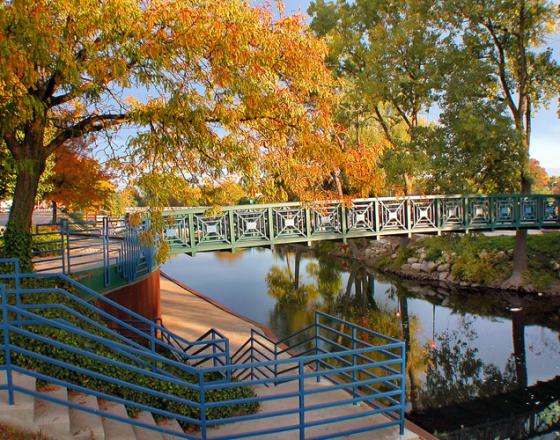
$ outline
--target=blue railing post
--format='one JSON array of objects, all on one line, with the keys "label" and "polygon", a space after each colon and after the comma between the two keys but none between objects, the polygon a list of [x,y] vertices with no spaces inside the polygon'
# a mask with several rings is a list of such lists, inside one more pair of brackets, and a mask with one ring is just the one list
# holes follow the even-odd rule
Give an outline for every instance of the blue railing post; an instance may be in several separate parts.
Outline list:
[{"label": "blue railing post", "polygon": [[200,408],[201,436],[201,440],[206,440],[207,436],[206,412],[205,396],[204,379],[204,373],[200,371],[199,376],[199,398]]},{"label": "blue railing post", "polygon": [[71,263],[70,236],[69,223],[67,219],[63,219],[61,225],[61,229],[66,238],[66,270],[65,274],[70,274],[71,270]]},{"label": "blue railing post", "polygon": [[225,357],[226,375],[226,379],[229,383],[231,380],[231,371],[232,373],[231,366],[231,360],[230,353],[229,338],[225,338]]},{"label": "blue railing post", "polygon": [[[354,400],[357,396],[357,389],[356,385],[357,377],[357,357],[355,351],[357,347],[357,330],[354,325],[352,328],[352,348],[353,352],[352,357],[352,378],[353,384],[352,391]],[[357,405],[357,401],[352,404]]]},{"label": "blue railing post", "polygon": [[[278,356],[278,345],[276,342],[274,345],[274,362],[275,360],[274,367],[274,377],[277,378],[278,376],[278,362],[277,364]],[[274,384],[275,388],[278,384],[275,380]]]},{"label": "blue railing post", "polygon": [[305,440],[305,398],[304,367],[304,363],[301,359],[298,363],[298,380],[299,402],[299,434],[300,440]]},{"label": "blue railing post", "polygon": [[251,372],[251,379],[255,379],[253,363],[255,359],[254,356],[254,329],[251,328],[250,347],[250,356],[249,361],[251,364],[250,370]]},{"label": "blue railing post", "polygon": [[[151,325],[150,328],[150,348],[153,354],[156,354],[156,340],[155,325]],[[156,361],[154,360],[152,364],[152,370],[156,372]]]},{"label": "blue railing post", "polygon": [[[318,355],[319,353],[319,342],[320,344],[319,335],[320,328],[319,325],[319,315],[316,311],[315,314],[315,354]],[[317,359],[315,363],[315,368],[317,373],[321,372],[320,371],[320,361]],[[316,379],[317,383],[321,382],[320,381],[320,376],[318,373]]]},{"label": "blue railing post", "polygon": [[405,412],[406,400],[405,402],[406,396],[405,392],[406,374],[406,352],[404,342],[401,346],[401,368],[400,389],[401,393],[400,406],[400,435],[404,435],[405,425]]},{"label": "blue railing post", "polygon": [[59,221],[59,225],[60,245],[60,254],[62,270],[62,273],[66,273],[65,251],[65,245],[64,234],[63,225],[62,221]]},{"label": "blue railing post", "polygon": [[10,337],[9,335],[8,296],[6,285],[0,284],[0,291],[2,298],[3,331],[5,350],[6,381],[8,394],[8,405],[14,405],[14,395],[12,375],[11,362]]},{"label": "blue railing post", "polygon": [[217,360],[216,336],[216,334],[214,330],[212,329],[211,333],[212,335],[212,349],[213,357],[212,355],[213,361],[213,366],[215,367],[218,365]]},{"label": "blue railing post", "polygon": [[102,240],[103,260],[104,282],[104,286],[108,288],[109,282],[109,226],[108,219],[105,215],[102,220]]}]

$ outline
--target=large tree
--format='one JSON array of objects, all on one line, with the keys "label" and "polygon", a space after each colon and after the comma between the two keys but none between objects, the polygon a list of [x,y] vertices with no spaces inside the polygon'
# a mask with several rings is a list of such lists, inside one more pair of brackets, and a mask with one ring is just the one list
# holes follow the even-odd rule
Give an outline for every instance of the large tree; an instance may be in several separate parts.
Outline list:
[{"label": "large tree", "polygon": [[[521,143],[520,176],[519,187],[522,193],[531,193],[531,179],[529,165],[529,151],[531,135],[531,123],[534,112],[549,103],[560,91],[560,67],[553,57],[551,48],[546,47],[547,37],[551,32],[555,32],[558,25],[558,6],[552,2],[544,0],[501,0],[491,1],[467,0],[441,0],[440,5],[443,26],[453,25],[455,39],[467,50],[489,69],[487,76],[491,78],[495,85],[491,98],[506,105],[513,119],[516,132]],[[520,286],[523,281],[523,273],[528,269],[527,252],[527,230],[519,229],[516,234],[516,242],[513,273],[510,279],[505,283],[505,287]]]},{"label": "large tree", "polygon": [[[333,156],[323,153],[332,138],[330,116],[333,93],[331,74],[324,64],[326,47],[307,32],[300,17],[284,17],[274,22],[272,12],[263,8],[252,8],[245,0],[147,0],[139,2],[128,0],[18,0],[3,2],[0,8],[0,136],[14,160],[17,177],[5,244],[6,253],[22,257],[24,265],[30,266],[30,228],[38,184],[49,156],[69,140],[98,132],[107,133],[106,142],[120,159],[117,163],[125,171],[136,174],[149,172],[178,173],[185,178],[198,174],[212,177],[229,172],[247,175],[255,187],[260,178],[281,175],[284,180],[294,178],[296,191],[312,186],[323,172],[324,159]],[[112,131],[123,127],[130,128],[120,138],[111,136]],[[275,187],[270,182],[261,187],[268,191]],[[267,172],[268,167],[276,169],[276,173]]]},{"label": "large tree", "polygon": [[441,85],[440,58],[443,36],[438,28],[428,24],[433,21],[432,3],[413,0],[314,0],[308,11],[312,18],[311,28],[319,35],[325,37],[330,49],[329,64],[336,74],[352,83],[354,111],[349,113],[349,123],[355,126],[359,121],[374,121],[391,147],[385,154],[384,163],[389,178],[399,179],[404,193],[409,195],[413,190],[416,178],[422,175],[426,158],[417,141],[417,132],[424,123],[423,116],[435,102]]}]

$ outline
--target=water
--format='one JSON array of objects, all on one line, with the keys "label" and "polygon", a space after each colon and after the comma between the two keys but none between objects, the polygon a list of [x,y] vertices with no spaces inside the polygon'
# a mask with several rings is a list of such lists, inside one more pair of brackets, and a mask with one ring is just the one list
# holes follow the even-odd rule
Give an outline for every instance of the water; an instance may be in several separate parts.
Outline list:
[{"label": "water", "polygon": [[317,309],[360,323],[382,333],[405,339],[408,347],[407,387],[408,417],[426,429],[446,438],[554,438],[560,426],[560,298],[543,300],[533,297],[498,296],[490,292],[477,295],[452,292],[370,272],[360,264],[329,258],[324,248],[313,253],[302,247],[282,247],[273,252],[266,249],[252,249],[236,253],[205,253],[190,257],[182,254],[164,265],[164,272],[241,314],[271,328],[280,339],[313,322],[313,311]]}]

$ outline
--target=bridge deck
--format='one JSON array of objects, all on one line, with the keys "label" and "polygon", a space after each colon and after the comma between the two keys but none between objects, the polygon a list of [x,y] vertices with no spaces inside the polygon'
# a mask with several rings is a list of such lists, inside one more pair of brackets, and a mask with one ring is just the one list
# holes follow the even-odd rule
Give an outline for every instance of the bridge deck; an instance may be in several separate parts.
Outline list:
[{"label": "bridge deck", "polygon": [[191,253],[301,242],[395,235],[419,233],[441,233],[447,231],[538,229],[560,227],[560,195],[478,195],[474,196],[415,196],[396,198],[355,199],[348,203],[332,201],[317,202],[312,204],[290,203],[226,206],[217,211],[202,207],[168,209],[164,212],[165,224],[164,235],[174,253]]}]

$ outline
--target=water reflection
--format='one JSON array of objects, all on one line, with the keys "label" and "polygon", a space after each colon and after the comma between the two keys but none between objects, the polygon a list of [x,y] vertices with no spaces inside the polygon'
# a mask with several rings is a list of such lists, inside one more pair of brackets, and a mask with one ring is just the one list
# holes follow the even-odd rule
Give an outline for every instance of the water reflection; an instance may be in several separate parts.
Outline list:
[{"label": "water reflection", "polygon": [[533,297],[522,298],[491,294],[467,295],[373,273],[359,263],[331,259],[321,248],[312,252],[305,246],[279,247],[275,252],[255,250],[237,253],[235,259],[202,254],[193,259],[182,257],[167,264],[164,271],[221,302],[240,313],[271,327],[278,337],[284,337],[313,322],[315,309],[337,315],[374,330],[405,341],[407,356],[407,393],[409,417],[425,428],[445,438],[494,438],[494,432],[505,438],[526,438],[538,432],[553,431],[560,426],[560,407],[557,402],[560,391],[560,299],[545,302]]}]

